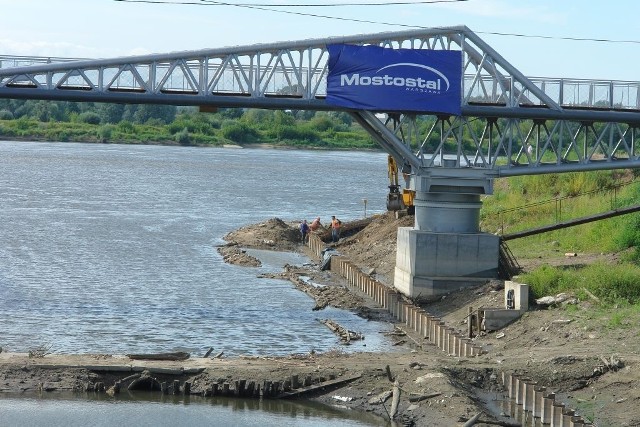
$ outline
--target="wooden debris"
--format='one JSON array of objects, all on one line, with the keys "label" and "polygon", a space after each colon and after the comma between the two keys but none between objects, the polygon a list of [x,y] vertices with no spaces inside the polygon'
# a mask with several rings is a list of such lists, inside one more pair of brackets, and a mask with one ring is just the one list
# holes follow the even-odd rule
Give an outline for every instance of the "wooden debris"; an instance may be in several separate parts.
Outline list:
[{"label": "wooden debris", "polygon": [[203,357],[205,358],[209,357],[209,356],[212,352],[213,351],[213,347],[210,347],[207,351]]},{"label": "wooden debris", "polygon": [[386,365],[385,370],[388,378],[390,382],[394,382],[395,379],[394,378],[391,373],[391,371],[389,365]]},{"label": "wooden debris", "polygon": [[387,332],[381,332],[386,336],[406,336],[406,332],[403,331],[397,328],[393,331]]},{"label": "wooden debris", "polygon": [[355,332],[343,327],[336,322],[329,319],[320,320],[320,322],[326,325],[330,329],[337,335],[338,335],[343,343],[349,343],[353,340],[362,340],[365,338],[362,334]]},{"label": "wooden debris", "polygon": [[390,420],[391,420],[396,417],[395,416],[397,412],[398,407],[401,393],[399,383],[397,379],[394,382],[392,396],[392,401],[391,408],[389,414]]},{"label": "wooden debris", "polygon": [[392,393],[392,391],[391,390],[387,390],[369,399],[368,403],[372,405],[382,404],[391,397]]},{"label": "wooden debris", "polygon": [[443,393],[438,392],[434,392],[434,393],[420,395],[418,396],[413,396],[409,397],[409,401],[412,403],[420,402],[421,401],[435,397],[439,396]]},{"label": "wooden debris", "polygon": [[600,303],[600,299],[597,297],[592,293],[584,287],[583,286],[583,291],[592,299],[597,302]]},{"label": "wooden debris", "polygon": [[483,412],[480,412],[474,416],[467,421],[463,426],[464,427],[471,427],[475,425],[478,421]]},{"label": "wooden debris", "polygon": [[551,323],[555,325],[564,325],[568,324],[572,322],[572,319],[555,319],[557,320],[553,320]]},{"label": "wooden debris", "polygon": [[140,354],[127,354],[126,356],[131,359],[138,360],[157,360],[176,361],[185,360],[189,358],[191,354],[184,352],[170,352],[168,353],[162,353]]},{"label": "wooden debris", "polygon": [[322,382],[318,384],[311,385],[298,389],[287,392],[282,393],[277,397],[281,398],[285,398],[297,396],[317,390],[329,387],[338,385],[358,379],[362,376],[360,374],[352,376],[341,378],[336,379]]}]

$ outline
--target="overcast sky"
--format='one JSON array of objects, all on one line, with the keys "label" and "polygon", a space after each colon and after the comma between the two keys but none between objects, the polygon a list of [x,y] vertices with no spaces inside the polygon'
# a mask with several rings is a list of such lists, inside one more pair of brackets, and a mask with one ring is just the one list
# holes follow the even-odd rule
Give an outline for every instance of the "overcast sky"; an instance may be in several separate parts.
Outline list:
[{"label": "overcast sky", "polygon": [[[380,3],[384,0],[230,0],[219,2],[208,0],[165,0],[175,3],[199,3],[195,4],[160,4],[105,0],[0,0],[0,55],[48,56],[104,58],[140,54],[188,50],[391,31],[401,31],[419,27],[466,25],[486,41],[507,60],[526,75],[533,76],[640,81],[640,33],[637,22],[640,11],[640,2],[632,0],[473,0],[442,3],[379,6],[293,7],[302,4]],[[561,38],[607,39],[613,42],[569,41]],[[260,8],[238,7],[230,4],[261,4]],[[523,36],[499,35],[490,33],[518,34]],[[376,23],[353,22],[353,20],[372,21]]]}]

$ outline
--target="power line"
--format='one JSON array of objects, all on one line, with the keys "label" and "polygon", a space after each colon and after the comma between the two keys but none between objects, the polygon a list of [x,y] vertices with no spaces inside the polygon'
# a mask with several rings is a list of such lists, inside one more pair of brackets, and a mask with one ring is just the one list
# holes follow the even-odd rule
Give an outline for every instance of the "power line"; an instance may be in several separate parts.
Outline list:
[{"label": "power line", "polygon": [[294,4],[238,3],[231,3],[212,0],[201,0],[197,2],[193,1],[151,0],[113,0],[119,2],[158,4],[187,5],[212,6],[225,6],[248,7],[275,7],[279,8],[284,7],[327,7],[358,6],[382,6],[405,5],[435,4],[438,3],[451,3],[466,2],[471,0],[429,0],[407,1],[387,1],[379,3],[370,2],[350,3],[333,3],[311,4]]},{"label": "power line", "polygon": [[340,17],[293,11],[272,9],[268,7],[259,6],[244,4],[237,4],[221,2],[197,2],[199,3],[187,2],[159,1],[153,0],[113,0],[118,2],[139,3],[164,4],[184,4],[207,5],[217,5],[232,6],[250,9],[273,12],[301,16],[305,16],[317,18],[329,19],[345,21],[380,25],[395,26],[399,26],[411,28],[424,28],[426,27],[412,25],[388,23],[384,22],[365,20],[353,18],[346,18]]},{"label": "power line", "polygon": [[533,35],[514,33],[491,32],[473,31],[479,34],[481,34],[516,37],[529,38],[547,39],[554,40],[581,41],[597,42],[612,43],[619,43],[640,44],[640,40],[609,39],[603,38],[583,38],[579,37],[559,36]]},{"label": "power line", "polygon": [[[112,0],[118,2],[137,3],[160,4],[187,5],[212,6],[230,6],[279,13],[318,18],[370,24],[401,27],[417,29],[429,29],[435,27],[376,21],[353,18],[348,18],[287,10],[271,9],[274,7],[289,7],[300,6],[309,7],[332,6],[375,6],[423,4],[461,2],[465,2],[470,0],[424,0],[415,2],[403,1],[379,3],[351,3],[315,5],[294,5],[290,4],[286,5],[235,3],[224,2],[212,0],[201,0],[197,2],[189,1],[176,1],[168,0],[164,1],[158,0]],[[530,34],[499,32],[479,31],[474,31],[475,33],[480,34],[512,37],[544,39],[551,40],[582,41],[603,43],[626,44],[640,44],[640,40],[632,40],[600,38],[588,38],[564,36],[553,36]]]}]

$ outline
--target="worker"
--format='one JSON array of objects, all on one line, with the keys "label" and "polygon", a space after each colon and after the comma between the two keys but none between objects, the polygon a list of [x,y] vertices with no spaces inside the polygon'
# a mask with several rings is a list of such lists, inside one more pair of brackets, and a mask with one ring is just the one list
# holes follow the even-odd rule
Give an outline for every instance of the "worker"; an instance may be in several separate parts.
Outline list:
[{"label": "worker", "polygon": [[322,227],[322,225],[320,221],[320,217],[317,217],[311,222],[310,227],[310,231],[314,232],[319,230],[320,227]]},{"label": "worker", "polygon": [[340,233],[341,221],[334,216],[332,216],[331,227],[332,240],[333,244],[338,242],[340,237]]},{"label": "worker", "polygon": [[304,243],[307,241],[307,237],[309,232],[309,226],[306,219],[304,219],[301,223],[299,227],[301,235],[302,243]]}]

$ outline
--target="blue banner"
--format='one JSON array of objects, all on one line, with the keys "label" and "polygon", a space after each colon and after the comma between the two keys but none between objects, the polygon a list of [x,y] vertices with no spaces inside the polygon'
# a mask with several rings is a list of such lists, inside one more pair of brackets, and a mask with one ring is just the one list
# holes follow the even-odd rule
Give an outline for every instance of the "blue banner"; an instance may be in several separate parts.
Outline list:
[{"label": "blue banner", "polygon": [[461,90],[462,64],[460,51],[415,49],[394,49],[375,46],[361,46],[341,44],[327,45],[329,54],[326,104],[349,108],[377,111],[395,111],[461,114]]}]

